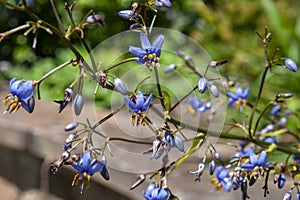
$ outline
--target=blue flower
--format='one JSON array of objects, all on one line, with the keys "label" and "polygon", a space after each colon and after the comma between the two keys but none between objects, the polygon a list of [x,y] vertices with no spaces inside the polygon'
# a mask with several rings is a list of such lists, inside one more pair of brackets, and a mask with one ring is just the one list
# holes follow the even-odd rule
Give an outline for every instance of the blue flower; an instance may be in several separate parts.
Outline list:
[{"label": "blue flower", "polygon": [[229,192],[231,190],[232,186],[231,178],[230,178],[228,169],[227,169],[222,166],[220,166],[216,168],[216,178],[213,178],[212,181],[213,184],[216,184],[216,189],[217,191],[221,189],[223,187],[226,192]]},{"label": "blue flower", "polygon": [[124,102],[125,104],[129,109],[132,113],[132,123],[138,125],[141,123],[144,125],[144,118],[146,117],[145,112],[149,109],[152,99],[152,94],[149,95],[148,98],[145,97],[142,92],[138,91],[137,94],[133,94],[130,98],[124,97]]},{"label": "blue flower", "polygon": [[11,112],[16,112],[21,106],[29,113],[33,112],[34,106],[34,98],[33,96],[34,92],[34,88],[33,81],[17,80],[15,79],[17,78],[14,78],[10,80],[9,86],[9,90],[10,94],[9,94],[5,97],[3,101],[5,104],[6,110],[4,113],[8,112],[13,113]]},{"label": "blue flower", "polygon": [[285,61],[285,65],[287,68],[293,72],[297,72],[298,71],[298,67],[294,60],[293,60],[289,58],[288,57]]},{"label": "blue flower", "polygon": [[246,106],[248,96],[250,92],[250,87],[247,87],[244,91],[241,87],[237,87],[236,89],[236,93],[227,92],[226,94],[229,98],[228,105],[231,106],[235,104],[238,108],[239,105],[241,110],[242,110],[242,108]]},{"label": "blue flower", "polygon": [[260,155],[258,157],[254,152],[249,156],[250,158],[250,162],[245,164],[240,167],[245,170],[249,170],[252,171],[252,175],[255,179],[256,178],[259,176],[263,176],[264,174],[265,169],[270,165],[270,162],[266,162],[267,154],[267,152],[265,151],[261,151]]},{"label": "blue flower", "polygon": [[206,102],[203,101],[198,99],[197,96],[192,96],[194,97],[190,97],[189,100],[188,100],[193,110],[194,111],[198,113],[203,113],[207,111],[211,108],[211,102],[204,103]]},{"label": "blue flower", "polygon": [[163,35],[159,35],[152,45],[151,44],[148,38],[144,33],[140,33],[140,40],[142,48],[138,47],[130,46],[128,51],[139,58],[137,61],[139,64],[146,65],[150,70],[154,67],[158,65],[159,65],[161,52],[161,48],[163,44],[164,40],[164,36]]},{"label": "blue flower", "polygon": [[150,183],[147,188],[146,191],[143,191],[143,195],[146,200],[167,200],[169,195],[169,192],[167,188],[161,188],[157,187],[155,183]]},{"label": "blue flower", "polygon": [[91,161],[91,156],[89,150],[86,150],[84,153],[76,163],[71,165],[71,166],[77,170],[77,174],[75,176],[72,183],[72,186],[76,184],[79,184],[81,187],[81,193],[82,193],[84,186],[84,185],[86,178],[88,183],[86,188],[88,188],[90,184],[91,178],[92,175],[97,172],[101,173],[104,179],[109,180],[109,175],[106,166],[105,160],[98,161],[94,159],[95,160]]}]

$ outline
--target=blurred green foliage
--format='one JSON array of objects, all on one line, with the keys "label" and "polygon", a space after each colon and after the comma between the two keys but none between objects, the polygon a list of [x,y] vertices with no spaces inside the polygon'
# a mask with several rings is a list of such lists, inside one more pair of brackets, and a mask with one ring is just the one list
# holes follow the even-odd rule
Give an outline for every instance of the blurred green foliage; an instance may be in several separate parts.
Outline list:
[{"label": "blurred green foliage", "polygon": [[[300,2],[296,0],[242,0],[232,0],[228,1],[222,0],[199,0],[177,1],[173,0],[173,9],[161,9],[154,26],[176,30],[187,34],[204,47],[214,60],[228,59],[229,63],[221,69],[221,74],[237,80],[244,87],[252,83],[250,99],[254,100],[258,87],[260,75],[264,67],[263,50],[259,37],[255,34],[255,30],[263,35],[266,26],[271,30],[273,37],[271,47],[274,52],[276,48],[280,48],[278,55],[293,58],[299,66],[300,58],[300,18],[298,14],[300,10]],[[6,39],[0,43],[0,78],[6,80],[12,77],[31,79],[38,79],[49,70],[73,58],[71,51],[61,42],[57,36],[51,35],[41,29],[38,34],[38,42],[35,51],[31,47],[35,35],[31,34],[26,37],[22,35],[23,31]],[[103,16],[106,25],[104,28],[90,24],[85,31],[85,39],[92,49],[102,41],[120,32],[127,30],[131,23],[117,16],[118,11],[130,8],[133,1],[125,0],[100,1],[94,0],[84,1],[78,0],[74,9],[74,17],[76,22],[80,22],[91,9]],[[300,76],[298,72],[291,77],[288,70],[275,66],[272,70],[273,75],[268,77],[268,84],[262,98],[270,99],[274,93],[288,91],[295,93],[299,100]],[[64,88],[74,80],[76,72],[70,74],[70,67],[51,77],[42,84],[42,97],[47,99],[62,98]],[[0,4],[1,17],[0,22],[1,32],[17,27],[32,19],[24,13],[10,9]],[[58,26],[51,8],[50,0],[31,0],[34,2],[31,8],[33,12],[49,23]],[[70,23],[67,13],[64,8],[64,1],[56,1],[57,8],[66,29]],[[83,46],[77,37],[70,39],[80,52],[84,52]],[[296,100],[290,103],[293,108],[299,108]],[[69,5],[73,1],[68,1]]]}]

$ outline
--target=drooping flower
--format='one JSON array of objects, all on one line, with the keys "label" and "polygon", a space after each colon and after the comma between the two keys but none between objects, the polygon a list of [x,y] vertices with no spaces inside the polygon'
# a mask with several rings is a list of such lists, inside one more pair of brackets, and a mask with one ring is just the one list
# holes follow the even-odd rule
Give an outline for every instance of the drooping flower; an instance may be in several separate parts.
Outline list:
[{"label": "drooping flower", "polygon": [[164,37],[163,35],[159,35],[152,45],[151,44],[148,38],[145,34],[141,32],[140,35],[140,40],[142,48],[138,47],[130,46],[128,51],[139,58],[137,61],[139,64],[146,65],[150,70],[154,67],[158,65],[159,65],[160,61],[161,49],[162,46],[164,41]]},{"label": "drooping flower", "polygon": [[68,104],[69,103],[71,102],[73,94],[73,89],[68,87],[68,89],[67,87],[64,91],[64,99],[62,100],[54,100],[54,102],[60,104],[59,111],[58,111],[59,113],[62,112],[62,111]]},{"label": "drooping flower", "polygon": [[169,192],[167,188],[163,188],[157,187],[155,183],[150,183],[147,188],[146,191],[143,191],[143,195],[146,200],[167,200],[169,195]]},{"label": "drooping flower", "polygon": [[189,171],[189,173],[195,175],[196,177],[195,176],[195,181],[199,181],[200,183],[201,179],[201,178],[205,168],[205,164],[202,162],[198,164],[198,170],[194,171]]},{"label": "drooping flower", "polygon": [[270,162],[266,162],[267,154],[267,152],[265,151],[261,151],[260,155],[258,157],[254,152],[250,154],[250,162],[245,164],[241,166],[241,169],[248,170],[252,171],[252,176],[255,179],[260,176],[263,176],[266,169],[270,164]]},{"label": "drooping flower", "polygon": [[109,175],[108,171],[106,167],[106,163],[104,159],[102,159],[99,161],[95,160],[91,161],[91,156],[89,150],[86,150],[76,163],[72,164],[71,166],[77,170],[77,173],[74,178],[72,184],[72,186],[79,184],[81,188],[81,194],[85,185],[85,181],[87,180],[87,184],[86,188],[90,187],[91,177],[94,173],[100,172],[103,177],[105,180],[109,180]]},{"label": "drooping flower", "polygon": [[232,186],[231,178],[230,178],[228,169],[222,166],[220,166],[216,168],[216,178],[213,178],[212,181],[213,184],[216,184],[216,189],[217,191],[221,189],[223,187],[226,192],[229,192],[231,190]]},{"label": "drooping flower", "polygon": [[247,87],[244,91],[241,86],[236,88],[236,93],[227,92],[226,94],[229,98],[228,105],[231,106],[235,104],[237,108],[239,106],[241,111],[246,105],[248,96],[250,92],[250,87]]},{"label": "drooping flower", "polygon": [[145,97],[142,92],[138,91],[137,94],[133,94],[130,98],[124,97],[124,102],[125,104],[129,109],[132,113],[132,123],[138,125],[143,124],[143,126],[145,122],[144,120],[146,116],[145,113],[149,108],[152,100],[152,94],[149,95],[148,98]]},{"label": "drooping flower", "polygon": [[193,110],[194,111],[198,113],[203,113],[207,111],[211,108],[211,102],[204,103],[206,102],[203,101],[198,99],[197,96],[192,96],[194,97],[190,97],[188,101],[191,106]]},{"label": "drooping flower", "polygon": [[8,112],[11,113],[18,111],[18,109],[22,106],[27,112],[32,113],[34,109],[34,105],[35,105],[33,94],[34,94],[34,88],[33,81],[17,80],[15,79],[17,78],[14,78],[10,80],[9,87],[9,91],[10,93],[2,100],[5,104],[6,109],[4,113]]}]

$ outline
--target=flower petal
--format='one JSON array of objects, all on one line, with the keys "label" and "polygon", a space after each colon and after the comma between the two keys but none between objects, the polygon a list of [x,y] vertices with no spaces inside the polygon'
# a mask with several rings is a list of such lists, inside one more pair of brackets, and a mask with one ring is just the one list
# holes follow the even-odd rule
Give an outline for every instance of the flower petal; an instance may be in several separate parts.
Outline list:
[{"label": "flower petal", "polygon": [[161,49],[164,41],[164,36],[163,35],[159,35],[155,41],[153,43],[152,48],[159,49]]},{"label": "flower petal", "polygon": [[151,44],[147,36],[145,36],[147,35],[141,32],[140,35],[140,40],[142,48],[142,49],[146,50],[144,49],[150,49],[151,48]]}]

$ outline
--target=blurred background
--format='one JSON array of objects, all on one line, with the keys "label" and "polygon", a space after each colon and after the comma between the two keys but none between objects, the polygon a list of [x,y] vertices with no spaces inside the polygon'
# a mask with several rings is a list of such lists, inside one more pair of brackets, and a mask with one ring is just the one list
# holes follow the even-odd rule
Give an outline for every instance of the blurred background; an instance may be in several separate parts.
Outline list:
[{"label": "blurred background", "polygon": [[[154,26],[176,30],[189,36],[203,46],[214,60],[228,59],[228,63],[219,70],[222,75],[235,80],[243,87],[251,85],[250,100],[254,100],[257,92],[261,75],[265,65],[262,44],[255,31],[264,36],[265,26],[272,32],[272,41],[270,47],[270,53],[279,48],[278,57],[291,57],[300,67],[300,1],[296,0],[215,0],[195,0],[179,1],[172,0],[173,5],[172,9],[160,8],[158,16]],[[8,80],[14,77],[18,79],[37,80],[54,67],[59,65],[74,57],[71,51],[55,36],[43,31],[38,32],[36,49],[31,49],[35,35],[30,33],[26,38],[23,34],[24,30],[3,40],[0,44],[0,93],[6,95]],[[78,0],[74,8],[74,20],[79,23],[91,9],[104,17],[105,27],[94,25],[87,26],[85,33],[85,39],[92,49],[106,39],[120,32],[127,30],[132,23],[119,17],[116,13],[121,10],[129,9],[134,1],[122,0],[99,1],[95,0]],[[299,113],[300,87],[300,72],[294,73],[279,66],[273,68],[267,79],[267,83],[262,97],[265,102],[274,98],[274,94],[281,92],[292,92],[295,96],[293,100],[288,101],[288,107]],[[69,70],[61,70],[55,75],[48,78],[42,85],[43,100],[61,99],[63,91],[74,79]],[[0,4],[0,33],[24,24],[32,19],[24,13],[8,8]],[[57,27],[57,23],[48,0],[28,0],[28,7],[42,19]],[[57,1],[56,5],[66,30],[70,22],[64,8],[64,1]],[[85,51],[78,38],[74,37],[70,40],[81,53]],[[293,119],[287,122],[299,131],[299,126]],[[108,106],[110,102],[106,101],[101,106]],[[10,1],[17,4],[21,2]],[[103,100],[100,95],[98,100]],[[71,4],[72,0],[67,2]]]}]

